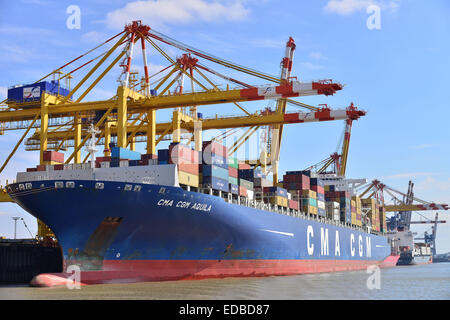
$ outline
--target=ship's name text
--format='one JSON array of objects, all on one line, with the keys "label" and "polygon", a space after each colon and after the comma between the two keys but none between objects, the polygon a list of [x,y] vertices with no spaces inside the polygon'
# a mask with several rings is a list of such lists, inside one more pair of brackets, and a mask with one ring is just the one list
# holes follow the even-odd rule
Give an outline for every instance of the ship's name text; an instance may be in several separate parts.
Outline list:
[{"label": "ship's name text", "polygon": [[157,203],[158,206],[171,207],[173,207],[185,209],[189,209],[207,212],[211,212],[211,205],[205,204],[207,203],[202,203],[194,202],[194,203],[187,201],[180,201],[174,202],[174,200],[168,199],[160,199]]}]

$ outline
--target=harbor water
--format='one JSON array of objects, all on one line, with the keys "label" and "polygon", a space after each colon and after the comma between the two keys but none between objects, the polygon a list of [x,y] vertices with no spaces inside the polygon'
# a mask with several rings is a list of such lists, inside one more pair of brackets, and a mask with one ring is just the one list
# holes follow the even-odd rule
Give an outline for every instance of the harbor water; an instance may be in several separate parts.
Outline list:
[{"label": "harbor water", "polygon": [[69,299],[89,300],[98,299],[141,299],[152,300],[156,299],[173,300],[304,300],[312,299],[321,300],[450,300],[450,263],[436,263],[432,264],[405,266],[399,266],[391,268],[346,272],[270,277],[210,279],[120,284],[109,284],[82,286],[78,289],[69,289],[65,287],[47,288],[35,288],[27,286],[0,286],[0,299],[50,300]]}]

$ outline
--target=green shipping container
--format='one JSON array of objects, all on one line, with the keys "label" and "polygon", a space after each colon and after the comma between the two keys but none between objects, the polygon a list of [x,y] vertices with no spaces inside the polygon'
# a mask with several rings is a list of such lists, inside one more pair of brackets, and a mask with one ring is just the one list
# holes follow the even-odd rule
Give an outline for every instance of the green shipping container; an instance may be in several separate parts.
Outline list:
[{"label": "green shipping container", "polygon": [[243,179],[239,179],[239,185],[242,186],[248,190],[253,190],[254,186],[253,188],[253,182],[248,181]]},{"label": "green shipping container", "polygon": [[229,176],[228,179],[229,183],[236,185],[238,185],[238,178],[233,177]]},{"label": "green shipping container", "polygon": [[228,158],[228,166],[234,168],[238,168],[238,160],[237,158],[229,157]]},{"label": "green shipping container", "polygon": [[302,206],[310,206],[317,207],[317,199],[311,198],[303,198],[302,201]]}]

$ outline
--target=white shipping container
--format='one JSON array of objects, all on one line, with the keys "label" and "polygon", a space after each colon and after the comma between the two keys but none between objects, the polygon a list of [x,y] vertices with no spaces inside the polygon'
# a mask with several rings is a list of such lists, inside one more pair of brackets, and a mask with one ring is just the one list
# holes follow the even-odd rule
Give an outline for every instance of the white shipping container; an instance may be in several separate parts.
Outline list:
[{"label": "white shipping container", "polygon": [[317,207],[321,209],[325,209],[325,202],[321,201],[318,200],[317,203]]},{"label": "white shipping container", "polygon": [[110,162],[100,162],[100,167],[103,168],[110,168]]},{"label": "white shipping container", "polygon": [[119,167],[128,167],[129,165],[129,161],[127,160],[120,160]]}]

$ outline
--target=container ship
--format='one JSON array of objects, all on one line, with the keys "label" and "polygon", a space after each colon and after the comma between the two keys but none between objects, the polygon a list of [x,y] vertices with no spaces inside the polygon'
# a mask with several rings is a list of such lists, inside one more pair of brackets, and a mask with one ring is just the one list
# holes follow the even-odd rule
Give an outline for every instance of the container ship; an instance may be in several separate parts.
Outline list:
[{"label": "container ship", "polygon": [[[288,171],[276,186],[261,171],[228,156],[227,147],[214,141],[204,141],[202,151],[194,150],[185,144],[173,143],[166,149],[159,150],[157,155],[144,154],[118,147],[111,148],[111,157],[92,157],[90,162],[83,164],[64,164],[64,154],[53,151],[45,151],[47,163],[17,174],[16,183],[7,186],[7,191],[13,200],[25,210],[43,222],[51,229],[62,249],[64,273],[39,274],[32,281],[32,285],[41,286],[61,285],[69,281],[68,267],[75,265],[81,269],[80,283],[85,284],[235,277],[286,275],[366,269],[370,264],[384,267],[395,266],[399,257],[391,252],[391,244],[385,234],[385,216],[374,199],[362,200],[347,191],[339,191],[319,178],[314,178],[310,171]],[[370,229],[362,222],[361,207],[372,207],[372,221]]]}]

